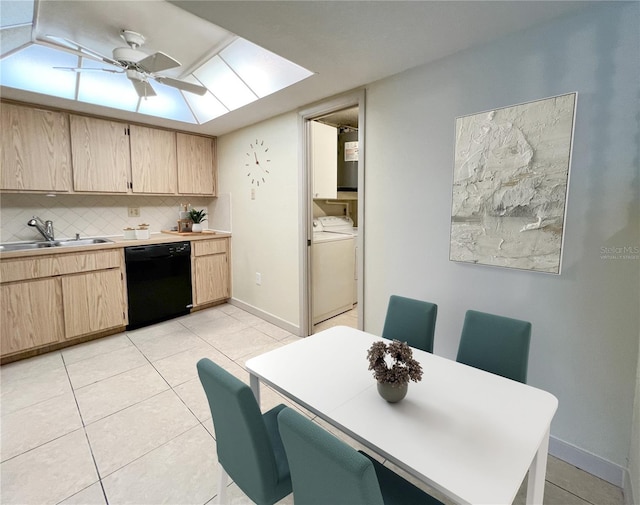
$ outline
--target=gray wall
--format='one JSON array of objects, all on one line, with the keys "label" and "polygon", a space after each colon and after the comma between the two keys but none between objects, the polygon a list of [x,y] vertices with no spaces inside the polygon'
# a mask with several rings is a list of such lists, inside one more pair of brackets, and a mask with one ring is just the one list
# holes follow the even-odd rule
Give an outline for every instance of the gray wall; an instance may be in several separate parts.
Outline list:
[{"label": "gray wall", "polygon": [[[556,394],[560,405],[552,426],[552,446],[558,452],[569,449],[574,458],[592,453],[599,462],[592,470],[620,483],[627,466],[638,355],[640,259],[604,258],[602,247],[639,247],[638,101],[639,97],[639,3],[611,3],[591,7],[572,15],[370,85],[367,90],[366,117],[365,270],[365,330],[380,332],[389,295],[395,293],[425,299],[439,304],[435,353],[455,357],[465,310],[471,308],[532,321],[533,327],[528,383]],[[455,117],[575,91],[579,92],[566,221],[563,267],[561,276],[448,262]]]}]

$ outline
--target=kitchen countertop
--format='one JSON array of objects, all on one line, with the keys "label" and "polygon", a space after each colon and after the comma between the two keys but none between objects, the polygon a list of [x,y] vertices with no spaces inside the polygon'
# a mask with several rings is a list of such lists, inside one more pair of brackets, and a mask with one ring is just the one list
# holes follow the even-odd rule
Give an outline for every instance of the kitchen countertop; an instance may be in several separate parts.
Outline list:
[{"label": "kitchen countertop", "polygon": [[[99,238],[107,238],[113,242],[101,244],[93,244],[82,246],[50,247],[40,249],[0,252],[0,260],[33,257],[55,254],[63,254],[122,248],[133,246],[148,245],[177,242],[192,241],[231,237],[230,232],[208,230],[210,233],[194,233],[190,235],[182,235],[163,233],[151,233],[149,239],[126,239],[122,236],[104,236]],[[93,237],[80,237],[83,238],[95,238]]]}]

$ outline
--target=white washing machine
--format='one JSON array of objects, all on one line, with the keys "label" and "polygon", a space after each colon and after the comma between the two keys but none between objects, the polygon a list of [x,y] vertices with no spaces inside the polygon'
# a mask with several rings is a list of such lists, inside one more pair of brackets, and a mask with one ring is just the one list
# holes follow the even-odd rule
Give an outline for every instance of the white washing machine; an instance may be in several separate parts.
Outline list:
[{"label": "white washing machine", "polygon": [[357,230],[353,228],[353,221],[348,216],[324,216],[313,220],[312,261],[312,289],[313,325],[352,309],[356,299],[356,246]]}]

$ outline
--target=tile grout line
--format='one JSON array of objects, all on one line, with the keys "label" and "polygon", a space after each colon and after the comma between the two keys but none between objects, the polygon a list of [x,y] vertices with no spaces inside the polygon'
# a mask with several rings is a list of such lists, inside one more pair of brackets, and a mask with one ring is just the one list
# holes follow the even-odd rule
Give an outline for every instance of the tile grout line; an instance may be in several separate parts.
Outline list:
[{"label": "tile grout line", "polygon": [[[88,443],[96,471],[98,475],[99,481],[106,504],[109,505],[109,503],[103,483],[103,479],[98,468],[88,435],[86,431],[86,425],[82,416],[73,387],[67,371],[67,376],[73,391],[74,399],[76,403],[83,427],[84,432]],[[148,358],[136,345],[130,338],[129,336],[125,331],[125,335],[131,343],[143,356],[165,382],[169,389],[160,392],[152,395],[134,404],[121,409],[115,412],[121,412],[134,405],[136,405],[162,394],[169,390],[171,390],[180,401],[184,404],[184,402],[173,388],[153,365],[153,364]],[[211,435],[194,413],[189,409],[188,409],[198,423],[193,426],[178,434],[171,439],[130,461],[122,467],[114,470],[104,477],[111,475],[128,465],[138,460],[152,452],[166,445],[180,436],[194,428],[199,424],[203,427],[208,434]],[[146,365],[142,365],[139,367],[135,367],[129,370],[125,371],[108,378],[114,377],[135,369],[140,368]],[[93,422],[96,422],[105,418],[100,419]],[[66,370],[66,362],[65,364],[65,372]],[[69,498],[70,497],[66,497],[65,500]],[[112,413],[108,415],[114,415]]]},{"label": "tile grout line", "polygon": [[[90,440],[87,433],[86,426],[76,395],[75,389],[69,375],[66,361],[63,354],[60,354],[71,389],[81,423],[84,434],[91,456],[95,468],[102,494],[105,500],[105,504],[109,505],[109,501],[102,481],[102,477],[99,469],[97,463]],[[77,494],[90,486],[87,487],[74,494]],[[67,496],[63,501],[69,498]]]}]

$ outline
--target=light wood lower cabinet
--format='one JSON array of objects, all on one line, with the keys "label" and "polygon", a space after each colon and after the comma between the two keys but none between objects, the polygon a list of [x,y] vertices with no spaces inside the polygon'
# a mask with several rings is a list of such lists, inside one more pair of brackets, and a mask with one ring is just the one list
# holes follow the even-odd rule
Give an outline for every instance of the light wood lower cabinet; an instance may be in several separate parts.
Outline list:
[{"label": "light wood lower cabinet", "polygon": [[[39,349],[49,350],[64,346],[76,339],[105,335],[128,325],[126,294],[124,249],[108,249],[98,251],[74,253],[59,253],[27,258],[13,258],[0,261],[0,357],[4,362],[17,359]],[[231,298],[230,238],[220,238],[192,241],[192,283],[194,307],[202,307]]]},{"label": "light wood lower cabinet", "polygon": [[119,268],[62,277],[63,308],[65,327],[65,338],[69,339],[115,327],[122,326],[124,322],[124,296],[122,286],[123,282]]},{"label": "light wood lower cabinet", "polygon": [[192,258],[193,294],[194,306],[199,306],[230,298],[230,274],[229,251],[229,238],[224,238],[209,240],[192,241]]},{"label": "light wood lower cabinet", "polygon": [[1,321],[0,350],[3,356],[61,341],[64,336],[64,324],[62,310],[62,294],[59,279],[53,278],[48,278],[29,281],[0,285],[2,313]]},{"label": "light wood lower cabinet", "polygon": [[55,344],[62,344],[70,340],[104,332],[110,329],[123,327],[127,324],[126,297],[126,287],[124,281],[124,254],[122,248],[83,253],[55,254],[28,259],[15,259],[3,260],[0,264],[0,317],[1,323],[0,356],[5,357]]}]

